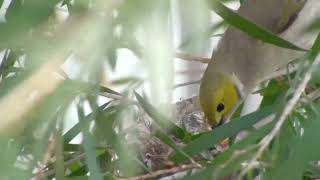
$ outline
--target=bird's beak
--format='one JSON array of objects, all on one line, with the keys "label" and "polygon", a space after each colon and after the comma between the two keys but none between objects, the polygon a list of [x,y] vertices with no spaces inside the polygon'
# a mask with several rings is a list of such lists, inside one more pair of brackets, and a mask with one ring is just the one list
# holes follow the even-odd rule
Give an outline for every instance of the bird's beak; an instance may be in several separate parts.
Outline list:
[{"label": "bird's beak", "polygon": [[226,120],[224,117],[221,117],[219,123],[212,126],[210,127],[213,129],[218,127],[224,124]]}]

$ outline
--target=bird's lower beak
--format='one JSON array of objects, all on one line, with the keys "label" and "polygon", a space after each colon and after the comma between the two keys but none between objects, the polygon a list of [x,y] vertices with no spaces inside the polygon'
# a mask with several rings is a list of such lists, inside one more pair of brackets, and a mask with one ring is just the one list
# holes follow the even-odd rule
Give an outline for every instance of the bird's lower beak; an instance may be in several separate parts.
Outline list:
[{"label": "bird's lower beak", "polygon": [[221,117],[219,123],[212,126],[210,127],[213,129],[214,129],[224,124],[226,120],[224,117]]}]

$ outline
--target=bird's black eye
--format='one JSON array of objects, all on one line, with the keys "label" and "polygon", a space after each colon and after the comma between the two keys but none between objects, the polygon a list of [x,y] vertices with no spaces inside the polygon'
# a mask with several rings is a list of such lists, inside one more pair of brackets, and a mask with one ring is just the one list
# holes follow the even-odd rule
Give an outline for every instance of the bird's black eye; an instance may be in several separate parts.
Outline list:
[{"label": "bird's black eye", "polygon": [[223,103],[219,103],[217,106],[217,110],[218,112],[222,112],[223,111],[225,107]]}]

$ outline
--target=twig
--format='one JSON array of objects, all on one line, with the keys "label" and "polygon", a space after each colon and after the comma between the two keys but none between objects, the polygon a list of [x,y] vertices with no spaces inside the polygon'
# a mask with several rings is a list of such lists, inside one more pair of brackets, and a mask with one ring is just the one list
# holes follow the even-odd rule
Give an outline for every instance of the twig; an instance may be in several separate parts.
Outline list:
[{"label": "twig", "polygon": [[202,81],[200,80],[194,80],[196,81],[185,82],[187,83],[182,83],[174,85],[173,89],[174,87],[174,89],[185,86],[194,84],[198,84]]},{"label": "twig", "polygon": [[174,54],[176,55],[175,56],[180,59],[188,61],[193,61],[202,63],[207,64],[212,60],[210,58],[196,57],[186,53],[182,53],[178,52]]},{"label": "twig", "polygon": [[186,164],[188,165],[183,165],[175,167],[169,169],[165,169],[152,172],[144,175],[128,178],[118,178],[121,180],[125,180],[123,179],[130,180],[139,180],[150,179],[159,177],[171,174],[175,174],[179,172],[185,171],[191,169],[199,169],[199,166],[196,164]]},{"label": "twig", "polygon": [[216,167],[211,176],[210,179],[217,179],[221,179],[221,177],[219,178],[219,173],[228,166],[232,165],[232,163],[237,159],[242,157],[240,156],[244,156],[247,152],[248,153],[253,150],[257,148],[257,146],[255,145],[245,149],[238,149],[232,152],[232,153],[229,158],[225,161],[225,163],[220,165]]},{"label": "twig", "polygon": [[101,96],[111,99],[118,100],[123,99],[123,97],[119,95],[114,94],[105,92],[99,92],[98,94]]},{"label": "twig", "polygon": [[311,101],[315,101],[319,99],[320,97],[320,89],[317,89],[315,90],[310,93],[305,97],[301,98],[301,102],[305,104],[307,104]]},{"label": "twig", "polygon": [[41,169],[37,172],[37,174],[35,178],[36,180],[40,180],[45,178],[46,177],[45,173],[47,165],[54,153],[55,148],[56,144],[56,142],[55,138],[51,138],[51,139],[48,146],[46,153],[45,153],[42,161],[40,165],[42,167],[38,167]]},{"label": "twig", "polygon": [[259,145],[260,147],[255,155],[249,162],[245,169],[241,172],[239,178],[243,177],[248,171],[254,167],[256,163],[255,163],[261,156],[265,150],[269,145],[276,135],[277,135],[288,116],[294,108],[295,106],[298,102],[308,83],[312,76],[312,72],[315,66],[316,67],[319,63],[320,65],[320,56],[319,54],[316,58],[305,73],[302,79],[298,85],[294,93],[292,98],[288,101],[281,114],[278,121],[274,127],[269,134],[264,137],[260,142]]},{"label": "twig", "polygon": [[[76,161],[81,160],[85,158],[85,153],[82,153],[78,155],[71,159],[64,162],[64,167],[67,167]],[[42,176],[43,177],[47,177],[52,175],[55,174],[55,170],[53,169],[49,169],[51,170],[43,171],[41,172]]]}]

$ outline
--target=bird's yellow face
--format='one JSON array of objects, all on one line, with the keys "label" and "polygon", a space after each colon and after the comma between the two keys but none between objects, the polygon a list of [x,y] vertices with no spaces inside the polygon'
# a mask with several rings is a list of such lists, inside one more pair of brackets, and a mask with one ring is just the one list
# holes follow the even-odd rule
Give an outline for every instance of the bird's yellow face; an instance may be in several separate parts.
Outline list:
[{"label": "bird's yellow face", "polygon": [[202,109],[209,121],[210,125],[214,127],[222,124],[225,119],[230,115],[236,106],[240,99],[240,95],[239,95],[237,87],[232,78],[225,75],[220,74],[213,78],[208,77],[203,79],[201,83],[200,92],[200,102]]}]

